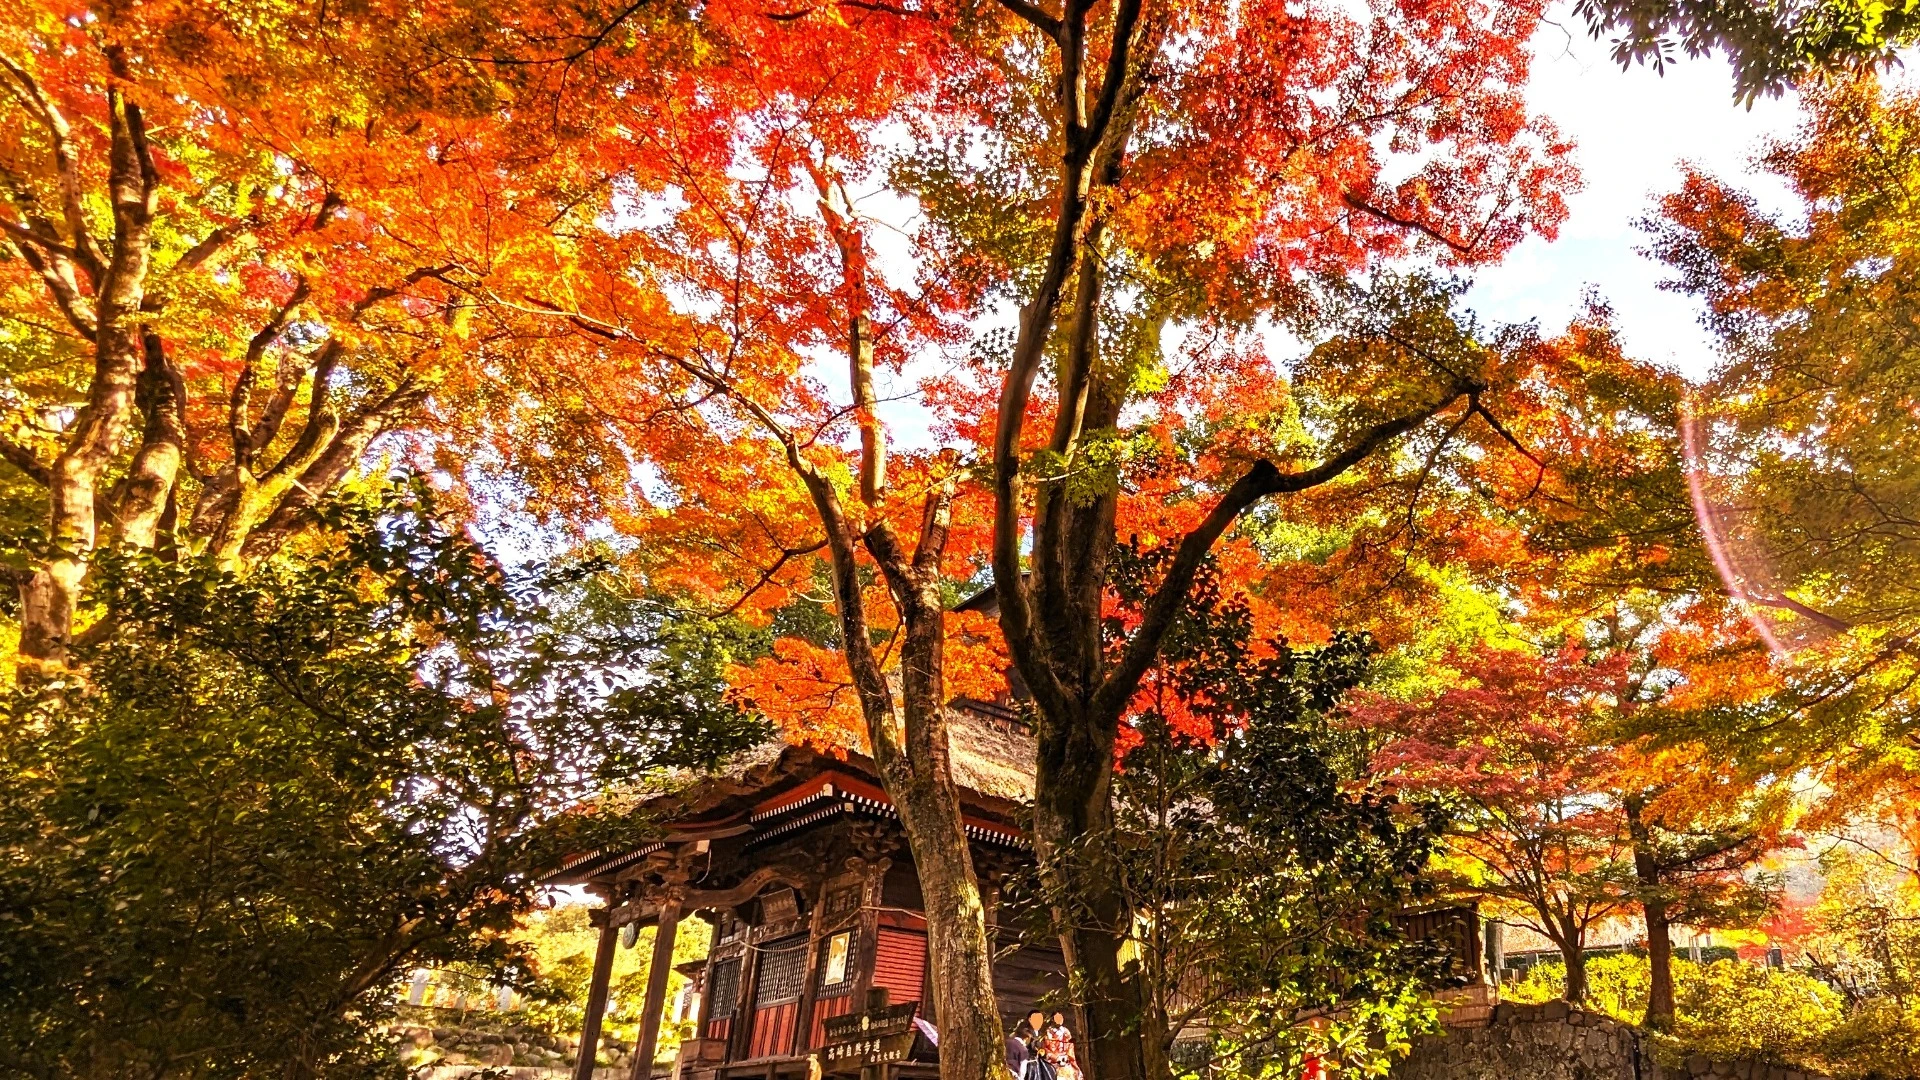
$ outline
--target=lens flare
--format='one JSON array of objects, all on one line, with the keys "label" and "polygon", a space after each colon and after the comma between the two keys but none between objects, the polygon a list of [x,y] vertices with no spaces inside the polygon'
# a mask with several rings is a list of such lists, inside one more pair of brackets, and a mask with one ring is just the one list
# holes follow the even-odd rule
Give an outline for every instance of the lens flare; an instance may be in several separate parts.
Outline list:
[{"label": "lens flare", "polygon": [[1690,395],[1681,402],[1679,420],[1684,473],[1691,503],[1707,552],[1730,597],[1736,601],[1757,635],[1776,658],[1786,659],[1790,651],[1777,635],[1771,622],[1760,613],[1760,604],[1755,603],[1756,585],[1764,593],[1768,577],[1761,566],[1741,557],[1741,553],[1729,539],[1731,533],[1723,509],[1709,497],[1708,484],[1711,478],[1707,462],[1703,429]]}]

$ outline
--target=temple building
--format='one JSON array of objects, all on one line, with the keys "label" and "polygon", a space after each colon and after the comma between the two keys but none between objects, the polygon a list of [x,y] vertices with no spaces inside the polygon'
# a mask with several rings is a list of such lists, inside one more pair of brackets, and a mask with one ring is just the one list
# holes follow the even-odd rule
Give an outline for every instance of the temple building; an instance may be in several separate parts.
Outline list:
[{"label": "temple building", "polygon": [[[625,927],[657,926],[631,1080],[647,1080],[656,1049],[677,925],[695,916],[712,924],[710,955],[680,968],[700,989],[694,1035],[681,1043],[675,1080],[780,1080],[861,1074],[865,1080],[930,1080],[937,1075],[937,1016],[928,983],[927,936],[920,889],[904,833],[870,760],[858,753],[830,754],[776,740],[738,757],[721,772],[644,800],[641,808],[658,826],[647,843],[578,856],[547,878],[552,885],[582,885],[606,902],[593,916],[600,935],[574,1080],[591,1080],[617,940]],[[988,919],[997,926],[1002,884],[1034,858],[1020,823],[1033,797],[1034,735],[1005,704],[958,700],[949,711],[951,759]],[[1462,1016],[1492,1009],[1484,945],[1480,920],[1472,907],[1446,907],[1395,916],[1409,937],[1432,942],[1448,957],[1445,976],[1434,985]],[[1010,1030],[1036,1003],[1065,989],[1065,966],[1058,946],[1020,943],[1010,931],[1000,934],[993,975],[1003,1021]]]},{"label": "temple building", "polygon": [[[549,883],[583,885],[607,904],[594,914],[600,936],[575,1077],[589,1080],[603,1019],[616,940],[625,926],[658,925],[633,1075],[644,1080],[656,1047],[676,926],[696,916],[712,924],[711,951],[703,963],[683,966],[702,989],[694,1036],[683,1042],[676,1071],[683,1080],[776,1079],[805,1077],[815,1056],[825,1074],[855,1073],[866,1067],[906,1080],[938,1075],[926,1029],[939,1025],[929,990],[925,921],[917,876],[896,814],[869,761],[774,741],[734,761],[723,774],[648,800],[643,808],[661,824],[655,839],[627,850],[605,850],[577,857],[548,878]],[[1001,882],[1033,856],[1017,821],[1032,796],[1033,736],[1009,712],[983,703],[957,703],[950,722],[953,766],[989,918],[995,917]],[[1003,1016],[1010,1026],[1038,999],[1065,986],[1058,948],[1025,946],[995,960],[995,982]],[[866,1030],[845,1030],[857,1019]]]}]

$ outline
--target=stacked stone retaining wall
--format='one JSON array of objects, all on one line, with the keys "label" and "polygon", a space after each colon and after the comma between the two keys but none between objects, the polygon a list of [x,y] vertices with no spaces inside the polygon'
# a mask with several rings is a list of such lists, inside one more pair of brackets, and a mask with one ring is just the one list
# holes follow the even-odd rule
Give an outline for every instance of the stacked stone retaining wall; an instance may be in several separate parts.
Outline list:
[{"label": "stacked stone retaining wall", "polygon": [[1394,1068],[1394,1080],[1688,1080],[1697,1076],[1734,1080],[1826,1080],[1820,1076],[1758,1060],[1722,1062],[1696,1054],[1675,1065],[1661,1066],[1645,1033],[1602,1014],[1573,1009],[1562,1001],[1539,1005],[1500,1004],[1491,1010],[1491,1015],[1448,1025],[1446,1032],[1417,1041],[1409,1057]]}]

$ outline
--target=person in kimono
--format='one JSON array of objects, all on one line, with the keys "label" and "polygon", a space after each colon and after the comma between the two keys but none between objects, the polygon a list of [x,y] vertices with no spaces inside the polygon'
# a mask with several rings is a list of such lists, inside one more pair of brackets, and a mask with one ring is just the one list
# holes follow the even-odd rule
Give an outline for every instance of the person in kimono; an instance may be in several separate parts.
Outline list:
[{"label": "person in kimono", "polygon": [[1058,1080],[1081,1080],[1082,1074],[1078,1067],[1074,1039],[1063,1012],[1056,1011],[1045,1025],[1040,1040],[1041,1052],[1054,1067]]}]

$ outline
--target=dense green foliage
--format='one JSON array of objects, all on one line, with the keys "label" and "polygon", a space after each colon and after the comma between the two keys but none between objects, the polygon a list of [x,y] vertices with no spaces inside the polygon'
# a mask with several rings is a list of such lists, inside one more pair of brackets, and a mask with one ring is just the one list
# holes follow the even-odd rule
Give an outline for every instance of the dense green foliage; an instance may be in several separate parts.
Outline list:
[{"label": "dense green foliage", "polygon": [[96,587],[112,631],[85,653],[86,677],[11,701],[0,761],[0,1072],[0,1076],[195,1077],[375,1075],[396,1065],[375,1033],[400,981],[418,963],[459,963],[508,985],[528,981],[523,950],[504,936],[538,897],[537,872],[628,822],[618,798],[601,799],[594,814],[562,811],[660,763],[696,763],[762,736],[759,721],[721,706],[686,708],[709,688],[692,653],[655,673],[637,637],[585,638],[542,600],[580,594],[592,567],[508,573],[473,542],[441,525],[416,494],[381,501],[332,507],[329,546],[237,576],[200,559],[171,563],[147,554],[104,559]]},{"label": "dense green foliage", "polygon": [[[1365,635],[1341,635],[1320,648],[1294,650],[1283,641],[1258,641],[1249,610],[1210,572],[1205,574],[1144,694],[1114,786],[1117,842],[1068,854],[1084,863],[1113,851],[1116,865],[1077,865],[1078,873],[1114,873],[1123,883],[1135,919],[1126,964],[1141,992],[1141,1019],[1179,1074],[1209,1068],[1246,1076],[1298,1076],[1308,1056],[1339,1058],[1347,1070],[1376,1073],[1435,1019],[1423,989],[1449,977],[1429,944],[1407,940],[1391,917],[1430,891],[1423,875],[1447,819],[1439,804],[1401,801],[1370,788],[1363,755],[1328,719],[1328,713],[1367,673],[1377,647]],[[1152,559],[1125,549],[1116,571],[1132,597],[1152,572]],[[1042,892],[1069,917],[1084,917],[1066,889]],[[1215,1033],[1206,1043],[1174,1044],[1181,1031],[1197,1024]]]}]

